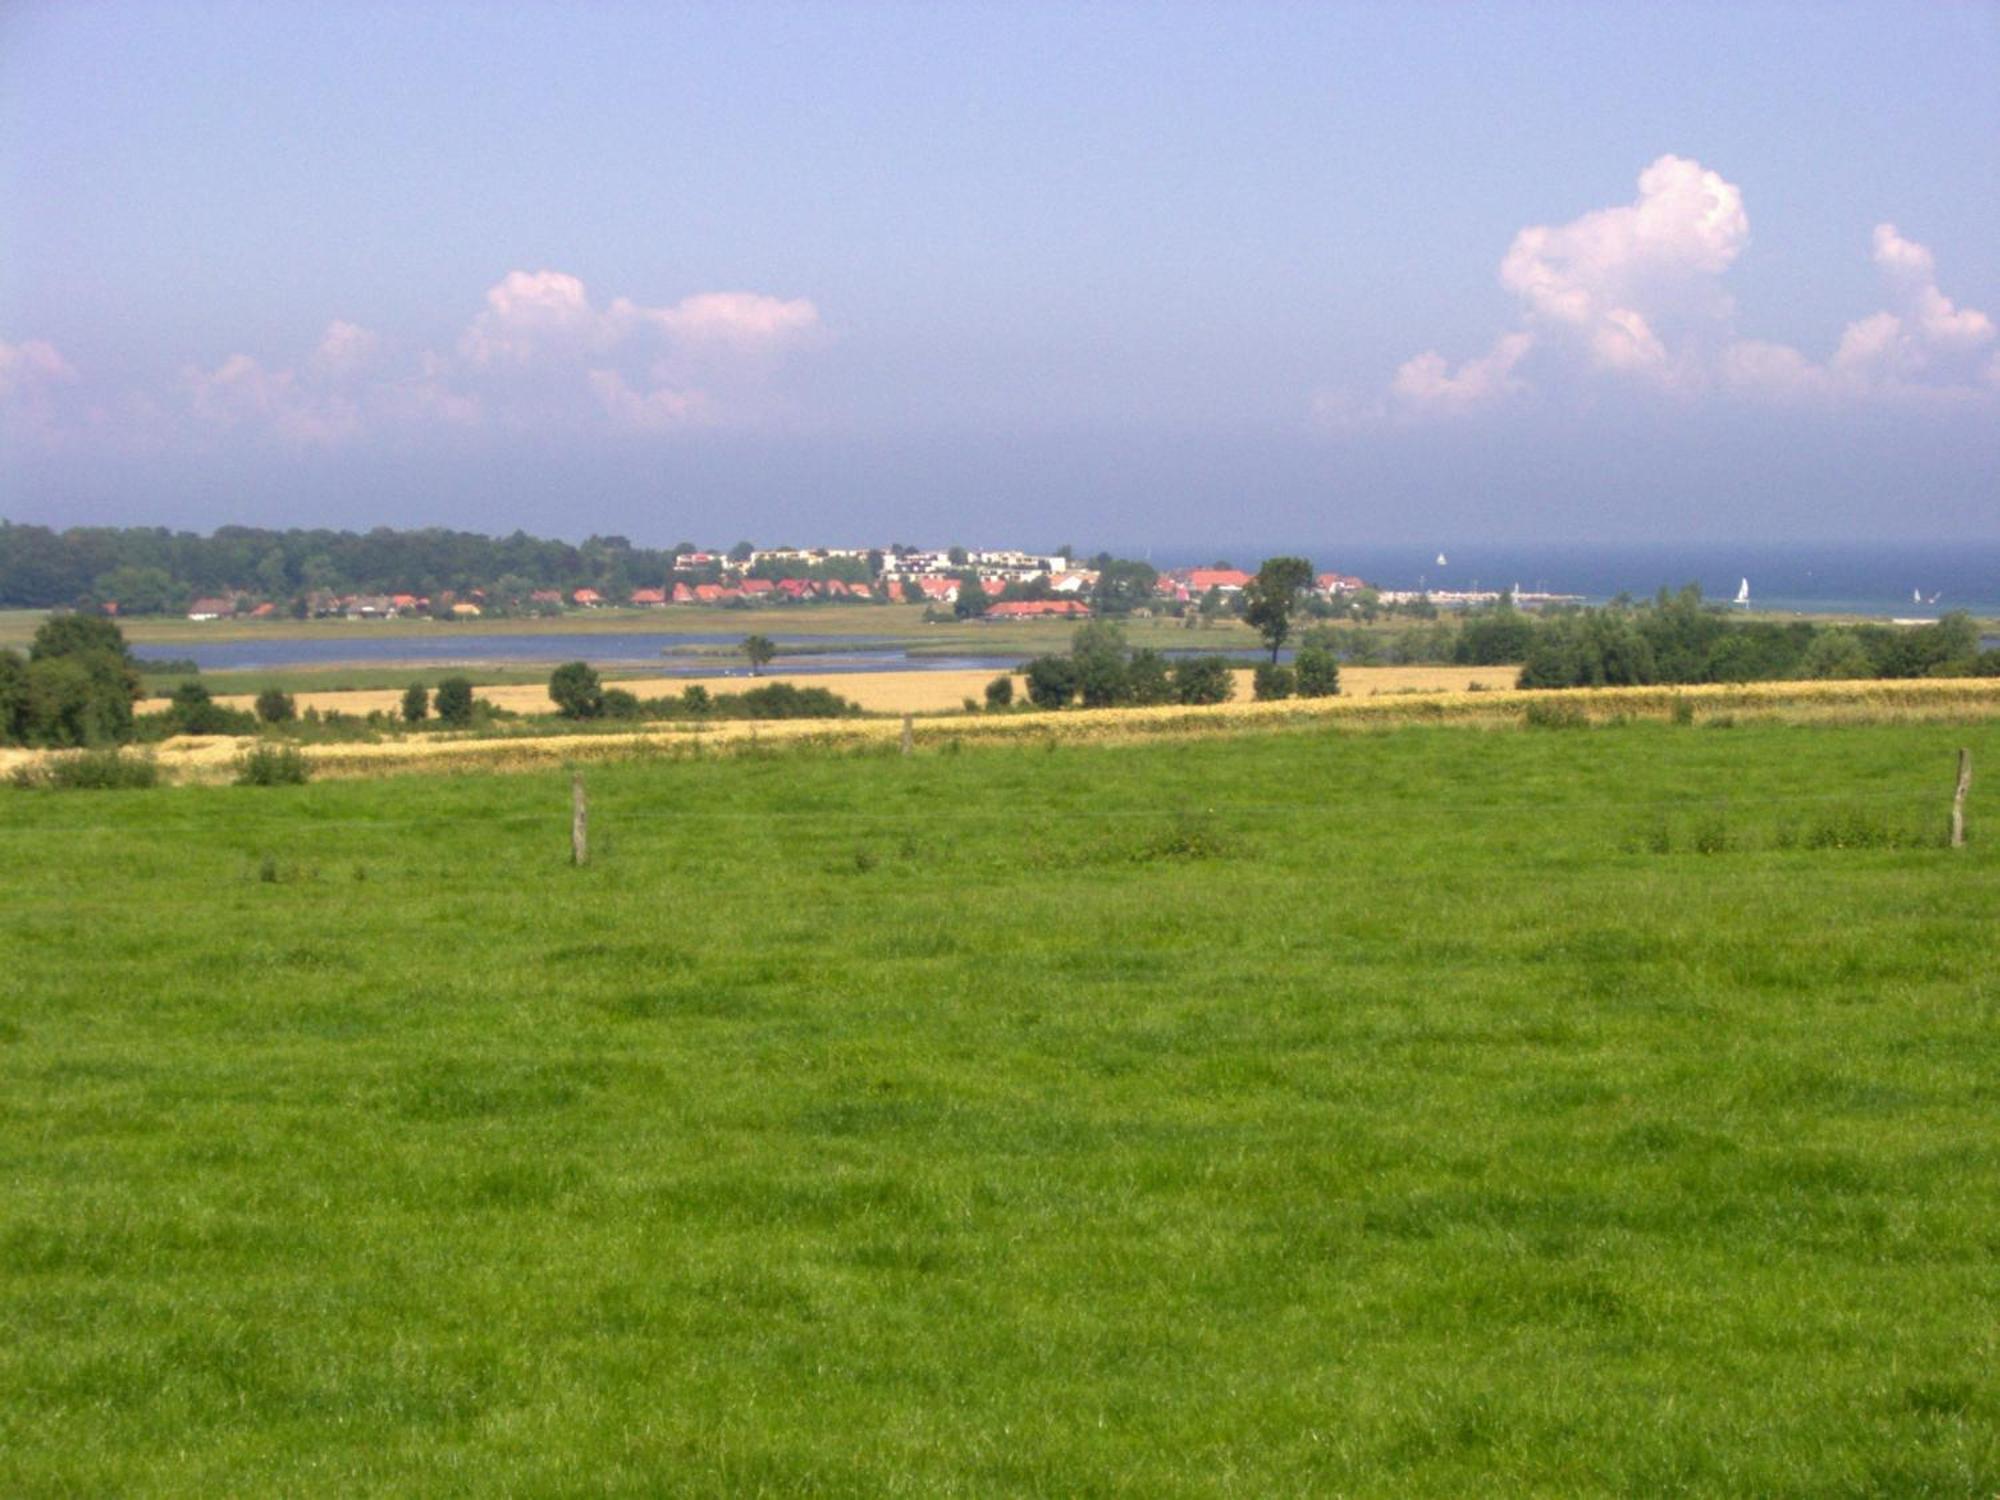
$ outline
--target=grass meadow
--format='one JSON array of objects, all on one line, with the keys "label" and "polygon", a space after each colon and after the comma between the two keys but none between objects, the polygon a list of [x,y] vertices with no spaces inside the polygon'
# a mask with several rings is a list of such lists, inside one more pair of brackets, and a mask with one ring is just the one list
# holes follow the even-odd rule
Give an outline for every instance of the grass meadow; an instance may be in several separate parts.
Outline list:
[{"label": "grass meadow", "polygon": [[[1134,743],[971,743],[593,764],[591,864],[568,866],[568,776],[559,770],[90,794],[0,791],[0,1158],[0,1493],[52,1494],[1351,1495],[1583,1494],[1980,1495],[2000,1486],[2000,725],[1985,722],[1334,731],[1322,724]],[[1976,754],[1969,847],[1942,847],[1957,747]]]}]

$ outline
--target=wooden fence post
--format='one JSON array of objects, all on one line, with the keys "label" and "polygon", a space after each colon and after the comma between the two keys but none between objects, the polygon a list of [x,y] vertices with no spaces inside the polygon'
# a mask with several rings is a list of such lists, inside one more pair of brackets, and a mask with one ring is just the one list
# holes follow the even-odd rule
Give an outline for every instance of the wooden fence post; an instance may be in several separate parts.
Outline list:
[{"label": "wooden fence post", "polygon": [[1950,839],[1951,848],[1963,847],[1965,841],[1964,808],[1971,781],[1971,753],[1969,748],[1960,748],[1958,770],[1952,808]]},{"label": "wooden fence post", "polygon": [[581,866],[587,863],[588,854],[587,841],[587,802],[583,779],[579,771],[572,775],[572,819],[571,836],[573,865]]},{"label": "wooden fence post", "polygon": [[914,745],[913,720],[912,714],[906,712],[903,717],[901,735],[901,753],[905,756],[913,755]]}]

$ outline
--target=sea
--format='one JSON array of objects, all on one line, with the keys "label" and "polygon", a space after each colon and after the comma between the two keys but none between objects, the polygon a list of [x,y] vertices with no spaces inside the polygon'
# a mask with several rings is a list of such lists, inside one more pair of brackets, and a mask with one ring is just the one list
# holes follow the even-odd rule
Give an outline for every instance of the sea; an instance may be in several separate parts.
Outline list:
[{"label": "sea", "polygon": [[1745,581],[1756,611],[1854,615],[1886,619],[1932,618],[1954,608],[1985,617],[2000,616],[2000,540],[1946,543],[1621,545],[1460,543],[1442,536],[1433,545],[1347,546],[1334,543],[1287,549],[1159,553],[1155,567],[1194,566],[1225,559],[1252,570],[1261,556],[1288,549],[1311,559],[1318,570],[1355,574],[1385,589],[1475,590],[1508,588],[1577,595],[1596,604],[1626,592],[1640,598],[1695,582],[1711,600],[1732,601]]}]

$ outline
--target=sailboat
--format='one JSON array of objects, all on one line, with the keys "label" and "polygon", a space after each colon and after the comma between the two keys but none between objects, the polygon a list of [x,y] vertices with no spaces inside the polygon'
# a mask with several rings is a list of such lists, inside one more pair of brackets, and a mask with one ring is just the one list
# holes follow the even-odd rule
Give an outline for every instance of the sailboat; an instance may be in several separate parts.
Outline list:
[{"label": "sailboat", "polygon": [[1445,554],[1441,552],[1437,556],[1436,561],[1436,565],[1442,567],[1447,565],[1447,560]]},{"label": "sailboat", "polygon": [[1746,577],[1741,580],[1739,588],[1735,597],[1734,603],[1740,607],[1748,608],[1750,601],[1750,587]]},{"label": "sailboat", "polygon": [[1920,589],[1913,589],[1912,598],[1913,603],[1920,604],[1924,602],[1922,593]]}]

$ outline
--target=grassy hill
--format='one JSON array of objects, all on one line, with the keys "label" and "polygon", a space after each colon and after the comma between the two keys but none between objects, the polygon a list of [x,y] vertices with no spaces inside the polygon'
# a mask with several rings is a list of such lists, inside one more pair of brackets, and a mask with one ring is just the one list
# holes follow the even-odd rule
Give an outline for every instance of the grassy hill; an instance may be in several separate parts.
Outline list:
[{"label": "grassy hill", "polygon": [[[1578,1493],[1971,1494],[2000,1486],[2000,1140],[1999,727],[1991,723],[1336,732],[1314,727],[1151,743],[953,746],[916,755],[795,751],[592,767],[593,863],[567,866],[567,777],[551,772],[102,794],[0,793],[0,1152],[0,1492],[37,1493],[1356,1494]],[[1970,847],[1940,847],[1956,746],[1978,757]]]}]

